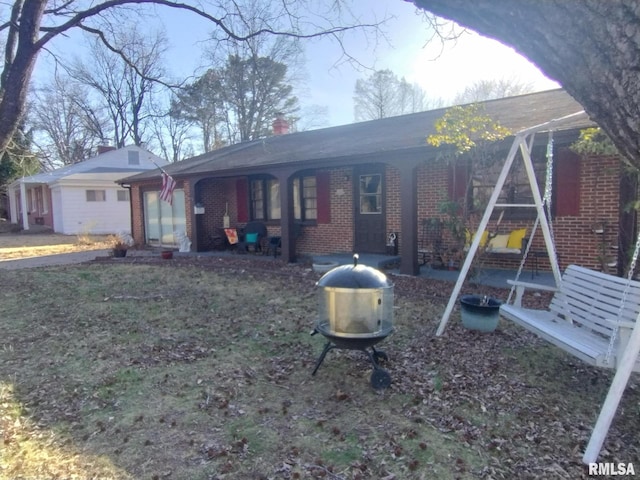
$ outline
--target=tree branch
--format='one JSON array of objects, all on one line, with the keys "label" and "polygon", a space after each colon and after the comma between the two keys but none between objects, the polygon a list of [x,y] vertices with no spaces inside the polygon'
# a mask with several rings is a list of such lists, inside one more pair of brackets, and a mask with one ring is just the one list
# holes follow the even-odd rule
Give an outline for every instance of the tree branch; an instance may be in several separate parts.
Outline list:
[{"label": "tree branch", "polygon": [[195,6],[168,0],[110,0],[78,13],[64,23],[56,27],[49,27],[47,33],[36,43],[36,48],[40,48],[56,36],[82,24],[83,20],[94,17],[111,8],[127,5],[144,4],[154,4],[189,11],[213,23],[218,27],[231,39],[243,42],[260,35],[267,34],[278,36],[287,36],[302,39],[315,38],[329,34],[336,34],[355,29],[379,27],[379,24],[362,24],[351,26],[339,26],[307,34],[289,31],[280,31],[267,28],[262,28],[244,35],[238,35],[225,25],[224,18],[218,18]]},{"label": "tree branch", "polygon": [[101,43],[107,47],[107,49],[119,56],[127,65],[133,69],[138,76],[144,80],[155,82],[170,89],[180,88],[184,85],[184,81],[179,84],[170,84],[158,78],[150,77],[140,70],[138,66],[120,49],[112,45],[101,30],[97,29],[81,24],[77,26],[87,32],[95,35],[100,39]]}]

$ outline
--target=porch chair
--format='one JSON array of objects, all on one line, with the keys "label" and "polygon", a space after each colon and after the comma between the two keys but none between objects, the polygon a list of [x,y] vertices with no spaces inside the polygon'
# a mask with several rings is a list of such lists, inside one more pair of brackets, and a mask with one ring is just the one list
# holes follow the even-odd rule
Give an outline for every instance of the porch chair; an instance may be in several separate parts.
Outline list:
[{"label": "porch chair", "polygon": [[[282,241],[282,236],[269,236],[267,242],[265,242],[263,254],[268,255],[272,254],[275,259],[280,252],[281,255]],[[303,224],[299,222],[295,222],[293,226],[293,235],[297,241],[302,237],[303,233]]]},{"label": "porch chair", "polygon": [[266,248],[265,255],[273,254],[273,257],[276,258],[278,254],[281,249],[281,236],[273,236],[269,237]]},{"label": "porch chair", "polygon": [[241,239],[238,243],[238,251],[241,253],[246,253],[250,252],[257,253],[263,253],[263,249],[262,247],[263,241],[266,241],[268,233],[266,226],[263,222],[253,221],[247,224],[242,230]]}]

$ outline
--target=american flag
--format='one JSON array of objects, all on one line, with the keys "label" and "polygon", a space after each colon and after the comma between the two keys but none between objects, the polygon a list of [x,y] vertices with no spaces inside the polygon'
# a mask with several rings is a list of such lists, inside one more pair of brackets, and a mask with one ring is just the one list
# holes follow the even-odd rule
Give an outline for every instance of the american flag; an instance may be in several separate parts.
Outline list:
[{"label": "american flag", "polygon": [[165,172],[162,172],[162,188],[160,192],[160,199],[172,204],[173,196],[173,192],[176,186],[176,182],[170,175]]}]

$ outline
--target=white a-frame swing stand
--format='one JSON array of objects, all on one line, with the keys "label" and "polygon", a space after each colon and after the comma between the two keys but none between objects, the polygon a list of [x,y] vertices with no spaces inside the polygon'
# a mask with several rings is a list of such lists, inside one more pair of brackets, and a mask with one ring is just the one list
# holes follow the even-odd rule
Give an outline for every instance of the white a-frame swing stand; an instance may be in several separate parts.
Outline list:
[{"label": "white a-frame swing stand", "polygon": [[[437,331],[438,336],[442,334],[454,307],[473,260],[478,249],[482,234],[485,230],[495,208],[524,207],[536,208],[537,214],[536,226],[540,223],[557,289],[561,287],[561,278],[551,230],[544,208],[550,200],[550,163],[547,169],[547,185],[545,189],[545,199],[542,198],[536,179],[531,158],[531,151],[533,144],[533,138],[536,132],[551,131],[568,120],[574,120],[585,112],[578,113],[521,131],[516,135],[483,217],[477,230],[444,313]],[[622,396],[640,353],[640,312],[636,316],[634,325],[616,369],[615,375],[582,459],[585,464],[596,462]],[[498,204],[497,201],[518,152],[520,152],[528,178],[534,200],[534,204]],[[630,287],[638,282],[631,281],[640,252],[640,232],[639,232],[626,286],[622,295],[622,303],[618,311],[618,327],[621,323],[620,317],[623,310],[625,299],[630,293]],[[524,259],[529,249],[533,235],[531,235],[524,254]],[[614,328],[613,342],[617,328]],[[608,357],[613,343],[609,347]],[[523,269],[521,263],[519,273]]]},{"label": "white a-frame swing stand", "polygon": [[[540,131],[551,130],[557,125],[579,116],[585,115],[583,111],[571,115],[520,131],[516,135],[506,160],[493,191],[483,216],[477,229],[462,267],[453,291],[446,308],[437,331],[436,335],[441,335],[444,331],[457,299],[479,247],[483,232],[485,231],[495,208],[512,208],[516,207],[535,208],[537,212],[537,221],[540,225],[543,235],[556,286],[561,283],[561,276],[549,223],[544,211],[544,204],[536,178],[531,155],[535,134]],[[498,204],[497,202],[513,164],[519,152],[524,165],[533,197],[533,204]],[[528,252],[533,235],[530,235],[529,242],[524,253]]]}]

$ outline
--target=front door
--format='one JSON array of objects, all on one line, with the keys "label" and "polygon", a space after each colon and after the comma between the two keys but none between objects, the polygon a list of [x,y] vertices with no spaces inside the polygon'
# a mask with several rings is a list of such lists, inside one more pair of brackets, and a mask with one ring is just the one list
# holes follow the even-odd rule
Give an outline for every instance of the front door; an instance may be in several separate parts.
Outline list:
[{"label": "front door", "polygon": [[158,191],[150,191],[144,192],[145,239],[145,242],[150,245],[160,245],[169,246],[176,245],[177,241],[174,236],[174,231],[181,231],[186,233],[186,219],[184,191],[180,188],[173,191],[173,200],[172,205],[165,201],[160,200]]},{"label": "front door", "polygon": [[355,221],[354,248],[354,253],[385,253],[386,241],[385,202],[385,192],[384,177],[385,169],[383,165],[367,165],[354,168],[354,217]]}]

